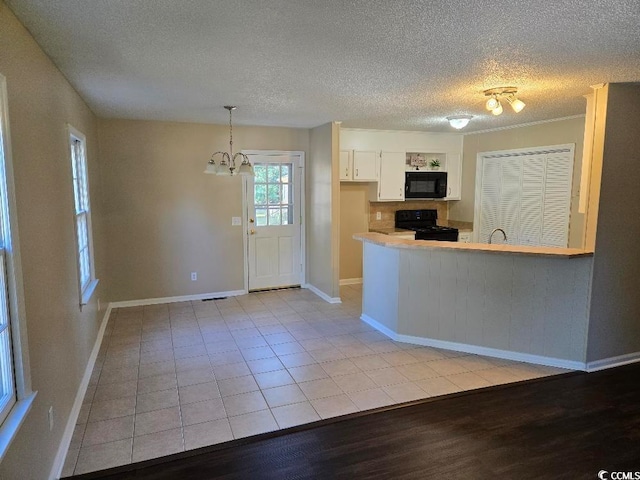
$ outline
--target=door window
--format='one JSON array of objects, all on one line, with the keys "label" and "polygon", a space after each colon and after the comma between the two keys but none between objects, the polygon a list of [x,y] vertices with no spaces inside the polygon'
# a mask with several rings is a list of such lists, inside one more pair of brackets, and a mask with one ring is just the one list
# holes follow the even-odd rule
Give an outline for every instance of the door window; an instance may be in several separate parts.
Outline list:
[{"label": "door window", "polygon": [[254,181],[254,201],[256,226],[273,226],[290,225],[294,224],[293,175],[293,165],[289,163],[266,164],[256,163],[254,167],[255,176]]}]

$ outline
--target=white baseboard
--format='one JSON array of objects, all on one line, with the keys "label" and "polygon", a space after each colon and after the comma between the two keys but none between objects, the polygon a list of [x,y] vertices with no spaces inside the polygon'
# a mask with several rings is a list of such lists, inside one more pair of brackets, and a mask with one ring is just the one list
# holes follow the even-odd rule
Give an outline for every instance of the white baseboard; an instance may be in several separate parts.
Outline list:
[{"label": "white baseboard", "polygon": [[77,421],[89,383],[103,339],[110,314],[113,308],[110,303],[106,310],[100,327],[82,379],[77,392],[74,403],[69,416],[49,477],[50,480],[59,479],[61,475]]},{"label": "white baseboard", "polygon": [[350,278],[348,279],[342,279],[338,282],[341,286],[346,285],[351,285],[362,284],[364,279],[360,278]]},{"label": "white baseboard", "polygon": [[342,303],[340,297],[331,297],[316,287],[310,284],[303,284],[302,287],[308,289],[322,299],[331,304],[338,304]]},{"label": "white baseboard", "polygon": [[232,291],[229,291],[180,296],[155,298],[147,299],[113,302],[109,305],[113,308],[118,308],[151,305],[177,302],[203,300],[208,299],[243,295],[248,293],[244,290],[236,290]]},{"label": "white baseboard", "polygon": [[510,351],[454,342],[445,341],[421,337],[399,334],[390,329],[374,319],[363,313],[360,317],[363,321],[395,341],[423,346],[427,346],[444,349],[505,359],[510,360],[549,366],[574,370],[587,370],[587,364],[582,362],[543,356]]},{"label": "white baseboard", "polygon": [[640,362],[640,352],[636,352],[614,357],[612,357],[587,363],[587,372],[593,372],[610,368],[621,366],[628,364]]}]

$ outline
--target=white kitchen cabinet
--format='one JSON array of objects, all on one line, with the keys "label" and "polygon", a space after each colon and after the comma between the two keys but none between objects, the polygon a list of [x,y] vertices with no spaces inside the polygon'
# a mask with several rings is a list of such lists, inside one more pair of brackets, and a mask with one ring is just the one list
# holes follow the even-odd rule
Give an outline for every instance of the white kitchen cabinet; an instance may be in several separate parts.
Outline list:
[{"label": "white kitchen cabinet", "polygon": [[340,167],[339,175],[340,181],[369,182],[378,182],[378,159],[379,153],[375,151],[341,150],[340,153],[339,169]]},{"label": "white kitchen cabinet", "polygon": [[447,195],[445,200],[461,200],[462,172],[462,158],[461,154],[455,153],[446,153],[446,163],[445,167],[447,174]]},{"label": "white kitchen cabinet", "polygon": [[353,150],[353,173],[352,177],[353,181],[378,181],[378,153],[375,151],[363,151]]},{"label": "white kitchen cabinet", "polygon": [[349,150],[349,151],[342,150],[340,153],[340,171],[339,175],[340,181],[347,181],[352,180],[353,160],[353,151]]},{"label": "white kitchen cabinet", "polygon": [[406,152],[388,152],[382,151],[380,158],[380,169],[377,196],[377,201],[404,201],[405,170],[405,166]]}]

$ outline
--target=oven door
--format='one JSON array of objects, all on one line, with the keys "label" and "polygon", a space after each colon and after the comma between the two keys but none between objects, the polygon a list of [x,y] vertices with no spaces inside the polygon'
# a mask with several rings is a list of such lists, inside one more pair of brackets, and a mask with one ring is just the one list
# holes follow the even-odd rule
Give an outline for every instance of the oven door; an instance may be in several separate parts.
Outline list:
[{"label": "oven door", "polygon": [[405,177],[405,198],[445,198],[447,190],[447,172],[406,172]]}]

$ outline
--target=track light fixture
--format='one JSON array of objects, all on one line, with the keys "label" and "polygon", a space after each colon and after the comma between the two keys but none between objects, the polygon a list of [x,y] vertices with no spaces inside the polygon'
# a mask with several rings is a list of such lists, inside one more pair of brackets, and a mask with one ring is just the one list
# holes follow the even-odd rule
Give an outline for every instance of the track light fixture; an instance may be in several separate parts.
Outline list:
[{"label": "track light fixture", "polygon": [[485,105],[487,110],[491,111],[493,115],[499,115],[503,113],[503,107],[500,100],[502,99],[507,101],[511,106],[515,113],[519,113],[525,107],[525,103],[520,100],[516,97],[517,91],[517,87],[497,87],[483,91],[484,95],[489,97]]}]

